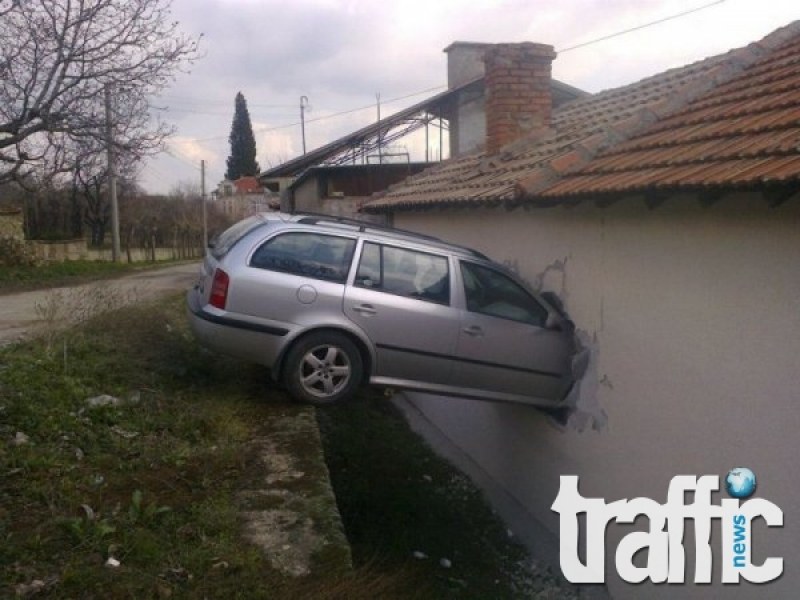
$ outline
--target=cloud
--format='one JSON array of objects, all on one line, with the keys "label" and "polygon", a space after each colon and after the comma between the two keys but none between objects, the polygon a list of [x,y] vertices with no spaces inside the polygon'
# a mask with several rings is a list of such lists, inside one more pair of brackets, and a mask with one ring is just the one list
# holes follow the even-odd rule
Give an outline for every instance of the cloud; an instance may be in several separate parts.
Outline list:
[{"label": "cloud", "polygon": [[201,160],[206,159],[213,160],[219,157],[213,152],[209,153],[208,149],[201,146],[198,142],[193,139],[182,136],[175,136],[170,139],[168,144],[169,150],[180,158],[199,164]]}]

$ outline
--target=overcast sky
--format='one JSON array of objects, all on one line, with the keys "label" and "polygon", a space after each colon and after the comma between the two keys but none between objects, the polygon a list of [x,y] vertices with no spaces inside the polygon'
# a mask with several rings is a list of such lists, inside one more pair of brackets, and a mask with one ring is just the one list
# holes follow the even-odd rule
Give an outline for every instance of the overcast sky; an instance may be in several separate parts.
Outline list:
[{"label": "overcast sky", "polygon": [[[384,116],[445,89],[446,79],[445,47],[455,40],[493,43],[529,41],[553,44],[557,51],[710,4],[700,11],[581,48],[560,53],[553,65],[553,77],[591,92],[614,87],[753,42],[800,17],[799,0],[588,0],[312,0],[173,0],[173,14],[187,33],[203,34],[203,57],[153,104],[162,117],[176,126],[177,134],[168,141],[168,152],[146,162],[139,183],[150,193],[166,193],[178,183],[200,181],[200,160],[206,160],[207,189],[213,189],[224,175],[235,95],[240,90],[246,98],[256,138],[259,164],[263,170],[302,153],[299,108],[300,96],[308,97],[311,110],[306,116],[306,145],[310,150],[376,120],[376,93],[380,94]],[[365,107],[344,116],[329,115]]]}]

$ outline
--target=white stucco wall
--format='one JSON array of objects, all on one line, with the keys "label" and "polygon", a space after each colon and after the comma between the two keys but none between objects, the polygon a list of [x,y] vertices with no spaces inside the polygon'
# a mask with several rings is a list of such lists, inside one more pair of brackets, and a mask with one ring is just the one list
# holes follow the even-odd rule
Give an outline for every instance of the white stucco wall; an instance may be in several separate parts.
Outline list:
[{"label": "white stucco wall", "polygon": [[[531,283],[556,261],[565,261],[564,271],[548,270],[543,287],[560,293],[578,327],[598,337],[598,399],[609,419],[602,431],[559,430],[543,414],[526,407],[411,395],[423,413],[551,531],[558,533],[558,516],[549,509],[558,492],[560,475],[579,474],[581,495],[612,500],[643,496],[664,502],[671,477],[680,474],[724,476],[733,466],[748,466],[758,475],[758,495],[775,503],[784,511],[785,527],[768,529],[762,522],[755,525],[753,563],[760,564],[767,555],[784,557],[784,577],[764,587],[719,584],[720,536],[713,538],[714,586],[627,584],[615,575],[614,548],[628,530],[612,523],[607,530],[606,580],[614,598],[796,598],[800,587],[800,478],[795,474],[800,456],[800,202],[797,197],[772,210],[756,197],[740,195],[705,208],[689,197],[673,198],[652,211],[633,198],[606,208],[587,206],[535,210],[398,213],[394,225],[436,235],[480,249],[497,260],[510,262]],[[687,580],[694,576],[691,532],[687,536]]]}]

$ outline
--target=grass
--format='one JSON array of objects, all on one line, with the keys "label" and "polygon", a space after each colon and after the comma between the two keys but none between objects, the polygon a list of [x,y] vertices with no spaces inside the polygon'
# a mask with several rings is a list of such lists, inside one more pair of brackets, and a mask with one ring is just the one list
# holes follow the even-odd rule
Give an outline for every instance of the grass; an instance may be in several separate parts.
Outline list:
[{"label": "grass", "polygon": [[173,261],[154,263],[117,263],[106,261],[75,260],[62,262],[44,263],[38,266],[26,266],[4,267],[0,270],[0,295],[46,288],[80,284],[85,282],[117,277],[140,270],[169,264]]},{"label": "grass", "polygon": [[[252,442],[270,423],[309,409],[288,402],[284,395],[272,389],[262,370],[244,368],[200,351],[185,329],[182,301],[175,300],[104,314],[80,328],[61,333],[50,344],[40,341],[0,350],[0,598],[33,592],[32,586],[43,586],[39,596],[57,598],[148,598],[152,597],[243,598],[293,597],[295,590],[345,578],[339,571],[319,568],[320,575],[298,581],[277,570],[256,546],[243,542],[239,492],[262,474]],[[105,393],[123,402],[91,408],[86,401]],[[109,557],[121,561],[118,569],[104,566]],[[330,563],[330,557],[318,556],[321,565]]]},{"label": "grass", "polygon": [[[187,331],[181,298],[101,314],[82,326],[0,351],[0,597],[75,598],[288,598],[349,599],[519,598],[563,592],[548,573],[530,574],[524,550],[513,542],[466,479],[431,453],[384,398],[368,392],[354,402],[317,413],[355,568],[342,569],[350,557],[348,549],[336,544],[310,548],[310,575],[291,576],[254,542],[254,526],[248,515],[300,515],[297,526],[277,551],[299,545],[309,526],[328,540],[342,533],[322,524],[330,507],[319,501],[326,466],[313,458],[319,447],[311,409],[290,402],[259,367],[247,367],[200,350]],[[91,408],[86,400],[105,393],[121,401]],[[118,567],[105,566],[110,557],[121,562]],[[425,552],[427,559],[414,559],[413,551]],[[453,562],[449,569],[440,565],[442,557]]]}]

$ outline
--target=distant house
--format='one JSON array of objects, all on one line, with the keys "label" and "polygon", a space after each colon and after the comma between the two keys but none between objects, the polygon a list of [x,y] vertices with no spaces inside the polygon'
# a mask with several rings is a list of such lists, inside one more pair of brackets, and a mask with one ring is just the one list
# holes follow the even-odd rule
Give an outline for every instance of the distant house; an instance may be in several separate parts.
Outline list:
[{"label": "distant house", "polygon": [[241,219],[253,214],[279,208],[279,195],[269,191],[262,186],[256,176],[244,176],[234,181],[224,180],[219,184],[213,196],[224,214],[236,220]]},{"label": "distant house", "polygon": [[537,44],[502,44],[485,47],[486,137],[479,149],[450,159],[380,193],[364,206],[366,213],[387,215],[395,225],[473,246],[515,269],[535,287],[558,292],[594,355],[565,427],[534,409],[409,393],[402,396],[421,427],[442,441],[493,494],[518,533],[538,548],[558,549],[559,517],[551,508],[563,475],[579,475],[581,495],[608,501],[645,496],[664,503],[671,477],[682,474],[724,476],[734,466],[747,466],[758,475],[759,495],[778,505],[786,516],[782,529],[754,524],[754,565],[771,556],[785,558],[784,577],[762,588],[720,584],[721,524],[713,528],[714,575],[712,585],[692,585],[695,545],[690,534],[685,541],[688,585],[629,585],[616,574],[615,549],[629,528],[611,523],[606,530],[605,579],[614,598],[797,598],[800,573],[792,564],[800,552],[800,481],[792,475],[800,450],[800,22],[796,22],[748,46],[627,85],[553,106],[549,79],[553,48]]}]

